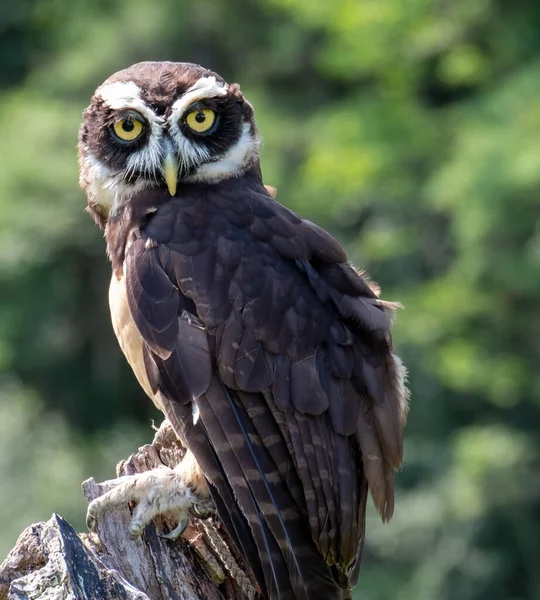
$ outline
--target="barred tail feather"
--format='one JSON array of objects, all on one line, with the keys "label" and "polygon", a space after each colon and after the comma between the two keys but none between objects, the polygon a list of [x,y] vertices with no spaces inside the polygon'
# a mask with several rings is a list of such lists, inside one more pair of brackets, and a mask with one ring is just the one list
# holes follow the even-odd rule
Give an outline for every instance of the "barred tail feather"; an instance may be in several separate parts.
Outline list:
[{"label": "barred tail feather", "polygon": [[[219,456],[222,467],[231,485],[236,499],[251,527],[264,577],[263,585],[270,600],[342,600],[343,592],[336,582],[329,567],[314,544],[302,510],[300,509],[265,443],[269,439],[261,437],[243,405],[247,400],[214,379],[209,389],[198,400],[200,416],[211,442]],[[268,418],[273,419],[267,406]]]}]

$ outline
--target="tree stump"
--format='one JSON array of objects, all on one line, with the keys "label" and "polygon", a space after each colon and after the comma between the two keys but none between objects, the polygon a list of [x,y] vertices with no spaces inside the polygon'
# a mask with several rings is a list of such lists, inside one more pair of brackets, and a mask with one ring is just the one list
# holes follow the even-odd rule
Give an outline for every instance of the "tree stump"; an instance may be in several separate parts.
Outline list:
[{"label": "tree stump", "polygon": [[[241,561],[218,519],[192,520],[180,540],[172,541],[160,537],[159,532],[172,529],[176,525],[160,518],[146,528],[141,538],[132,539],[129,534],[130,508],[125,506],[110,511],[99,520],[96,532],[78,534],[67,521],[55,513],[48,522],[31,525],[20,536],[14,548],[0,567],[0,600],[61,600],[254,600],[257,596],[253,580],[247,575]],[[186,452],[166,420],[156,433],[153,443],[142,447],[138,452],[117,465],[117,476],[143,472],[163,464],[172,467],[176,466]],[[83,483],[83,492],[89,502],[111,488],[111,481],[100,484],[90,479]]]}]

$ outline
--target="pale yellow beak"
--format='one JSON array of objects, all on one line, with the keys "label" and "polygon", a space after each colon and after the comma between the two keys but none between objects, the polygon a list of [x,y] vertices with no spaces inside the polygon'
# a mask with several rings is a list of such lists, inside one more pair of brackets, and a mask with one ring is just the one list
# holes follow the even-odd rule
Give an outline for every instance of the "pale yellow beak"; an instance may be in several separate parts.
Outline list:
[{"label": "pale yellow beak", "polygon": [[178,164],[176,159],[170,151],[166,156],[162,167],[162,171],[170,194],[173,196],[176,194],[177,187],[178,169]]}]

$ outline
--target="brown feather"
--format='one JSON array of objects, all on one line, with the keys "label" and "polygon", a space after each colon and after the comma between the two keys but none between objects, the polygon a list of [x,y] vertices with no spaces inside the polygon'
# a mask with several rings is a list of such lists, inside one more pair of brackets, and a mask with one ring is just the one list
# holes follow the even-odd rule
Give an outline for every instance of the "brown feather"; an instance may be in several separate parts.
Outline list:
[{"label": "brown feather", "polygon": [[[196,401],[201,415],[192,450],[205,464],[226,524],[240,528],[237,541],[243,548],[256,547],[258,557],[253,565],[269,598],[343,599],[342,588],[355,580],[364,537],[366,490],[368,484],[383,521],[393,513],[393,468],[401,462],[405,396],[403,378],[391,352],[389,315],[367,282],[347,264],[343,249],[331,236],[274,201],[264,189],[256,169],[239,179],[227,180],[218,185],[180,184],[176,197],[157,204],[156,197],[132,198],[134,205],[158,207],[141,229],[125,225],[137,210],[107,226],[112,253],[119,253],[121,232],[132,231],[126,255],[126,272],[129,307],[144,343],[146,372],[155,390],[159,388],[172,406]],[[241,513],[228,509],[220,499],[232,493]],[[178,417],[177,427],[187,433],[193,430]],[[334,579],[327,564],[335,565]]]},{"label": "brown feather", "polygon": [[393,470],[383,454],[375,427],[375,421],[367,398],[361,404],[360,416],[357,431],[357,437],[362,453],[364,469],[374,503],[383,521],[387,521],[392,517],[394,505]]}]

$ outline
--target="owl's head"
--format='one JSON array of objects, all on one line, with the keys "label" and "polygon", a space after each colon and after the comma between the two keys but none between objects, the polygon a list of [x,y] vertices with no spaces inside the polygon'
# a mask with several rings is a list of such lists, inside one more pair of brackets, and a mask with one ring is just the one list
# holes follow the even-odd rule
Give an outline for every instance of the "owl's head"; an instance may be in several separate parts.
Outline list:
[{"label": "owl's head", "polygon": [[206,182],[211,184],[242,174],[257,161],[260,141],[253,117],[252,107],[244,98],[237,84],[228,84],[218,75],[198,65],[188,63],[142,62],[116,73],[104,82],[96,91],[83,115],[78,146],[81,188],[86,192],[91,210],[99,224],[103,226],[111,210],[137,192],[152,187],[164,187],[174,196],[178,182]]}]

